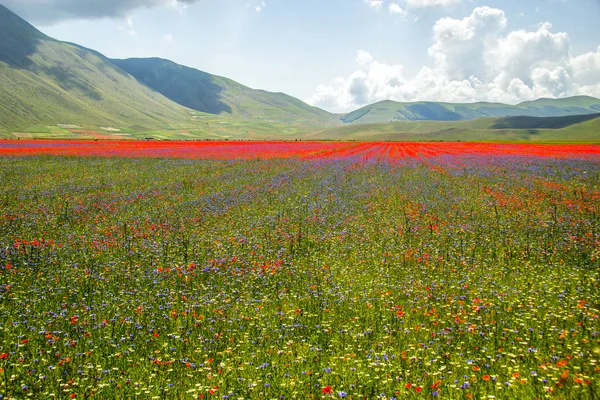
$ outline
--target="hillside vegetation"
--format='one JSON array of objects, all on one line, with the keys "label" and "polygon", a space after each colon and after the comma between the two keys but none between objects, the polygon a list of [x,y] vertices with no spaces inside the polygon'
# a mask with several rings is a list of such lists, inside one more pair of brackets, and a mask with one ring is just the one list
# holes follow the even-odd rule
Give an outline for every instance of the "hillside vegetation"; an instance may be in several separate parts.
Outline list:
[{"label": "hillside vegetation", "polygon": [[6,130],[18,130],[37,124],[82,124],[102,126],[111,125],[122,127],[135,126],[139,129],[157,128],[190,121],[192,117],[189,110],[171,101],[147,87],[138,83],[135,79],[121,70],[100,54],[74,45],[58,41],[48,37],[4,7],[0,5],[0,126]]},{"label": "hillside vegetation", "polygon": [[[0,4],[0,137],[13,137],[15,132],[22,137],[85,137],[110,136],[136,138],[153,137],[163,139],[202,139],[259,138],[264,139],[296,137],[315,129],[334,125],[340,122],[333,115],[284,94],[253,90],[228,79],[210,75],[163,60],[149,60],[150,64],[157,63],[166,69],[150,69],[152,76],[157,75],[160,79],[170,76],[169,80],[137,79],[117,65],[130,66],[132,61],[110,60],[98,52],[75,44],[58,41],[47,36]],[[160,91],[175,97],[176,102],[164,96]],[[59,125],[67,125],[74,129],[63,130]],[[146,67],[146,59],[140,63]]]},{"label": "hillside vegetation", "polygon": [[337,119],[334,115],[285,94],[252,89],[227,78],[209,74],[202,71],[177,64],[171,61],[157,58],[140,59],[112,60],[112,62],[136,78],[141,82],[172,100],[180,104],[195,110],[211,114],[232,115],[238,117],[276,120],[280,122],[292,123],[301,121],[307,123],[316,123],[331,122]]},{"label": "hillside vegetation", "polygon": [[403,141],[559,141],[567,142],[571,141],[600,142],[600,114],[588,116],[574,116],[547,118],[542,117],[496,118],[483,118],[472,121],[404,121],[374,124],[350,125],[328,129],[313,133],[308,136],[314,139],[343,140],[380,140]]},{"label": "hillside vegetation", "polygon": [[341,118],[344,123],[351,124],[382,123],[386,122],[424,120],[447,121],[473,120],[478,118],[493,117],[528,116],[533,117],[553,117],[573,115],[591,114],[600,113],[600,100],[592,97],[584,96],[578,96],[561,99],[540,99],[515,105],[510,105],[498,103],[487,103],[483,102],[462,104],[456,103],[422,102],[410,103],[402,103],[391,101],[385,101],[363,107],[346,115]]}]

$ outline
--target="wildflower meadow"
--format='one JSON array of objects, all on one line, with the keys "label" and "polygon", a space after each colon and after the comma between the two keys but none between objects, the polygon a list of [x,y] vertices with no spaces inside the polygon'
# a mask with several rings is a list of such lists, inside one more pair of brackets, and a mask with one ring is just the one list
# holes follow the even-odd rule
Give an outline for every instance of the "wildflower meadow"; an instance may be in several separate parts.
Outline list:
[{"label": "wildflower meadow", "polygon": [[600,145],[532,145],[467,143],[243,142],[39,141],[0,141],[0,398],[261,399],[598,399],[600,390]]}]

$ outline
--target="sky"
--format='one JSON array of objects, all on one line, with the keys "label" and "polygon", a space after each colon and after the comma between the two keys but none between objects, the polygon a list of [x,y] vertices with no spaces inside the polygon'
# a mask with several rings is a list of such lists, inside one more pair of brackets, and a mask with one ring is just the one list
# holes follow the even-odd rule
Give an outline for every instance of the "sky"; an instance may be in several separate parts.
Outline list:
[{"label": "sky", "polygon": [[86,46],[113,58],[161,57],[214,74],[228,77],[253,88],[285,93],[332,112],[346,112],[381,100],[466,102],[493,101],[513,104],[541,97],[563,97],[581,94],[600,96],[600,0],[248,0],[0,0],[6,6],[52,37]]}]

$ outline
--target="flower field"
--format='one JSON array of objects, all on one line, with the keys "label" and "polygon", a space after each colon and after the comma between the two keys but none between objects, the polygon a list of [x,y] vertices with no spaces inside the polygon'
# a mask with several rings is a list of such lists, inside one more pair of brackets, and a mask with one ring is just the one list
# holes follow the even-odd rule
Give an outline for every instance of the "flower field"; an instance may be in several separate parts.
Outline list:
[{"label": "flower field", "polygon": [[510,155],[565,158],[600,158],[600,145],[494,144],[490,143],[449,143],[433,142],[427,143],[405,142],[299,142],[234,142],[206,141],[202,142],[170,141],[163,142],[157,141],[108,140],[104,141],[78,140],[30,140],[8,141],[0,141],[0,156],[59,155],[79,156],[175,158],[226,160],[286,158],[356,158],[395,161],[407,158],[424,158],[447,155]]},{"label": "flower field", "polygon": [[38,141],[0,141],[1,188],[0,231],[0,398],[307,399],[311,398],[384,399],[594,399],[600,396],[600,146],[457,143]]}]

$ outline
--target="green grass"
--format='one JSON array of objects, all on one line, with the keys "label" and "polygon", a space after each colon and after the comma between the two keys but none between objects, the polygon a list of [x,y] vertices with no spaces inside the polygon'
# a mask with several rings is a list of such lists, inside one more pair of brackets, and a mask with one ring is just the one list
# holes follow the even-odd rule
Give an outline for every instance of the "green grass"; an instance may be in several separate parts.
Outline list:
[{"label": "green grass", "polygon": [[[198,123],[176,127],[170,125],[164,126],[160,129],[148,130],[141,127],[129,128],[116,127],[118,132],[107,131],[97,126],[84,126],[79,129],[95,131],[102,135],[116,139],[141,139],[152,138],[162,140],[346,140],[376,141],[467,141],[536,142],[600,142],[600,117],[589,120],[590,116],[579,116],[555,118],[486,118],[470,121],[403,121],[381,124],[348,125],[332,128],[308,126],[301,124],[286,124],[273,121],[251,121],[246,119],[224,118],[217,116],[203,116]],[[37,125],[11,135],[0,132],[0,137],[53,138],[90,138],[88,134],[74,133],[60,127]],[[560,129],[498,129],[497,126],[507,125],[512,126],[561,126],[572,124]]]}]

